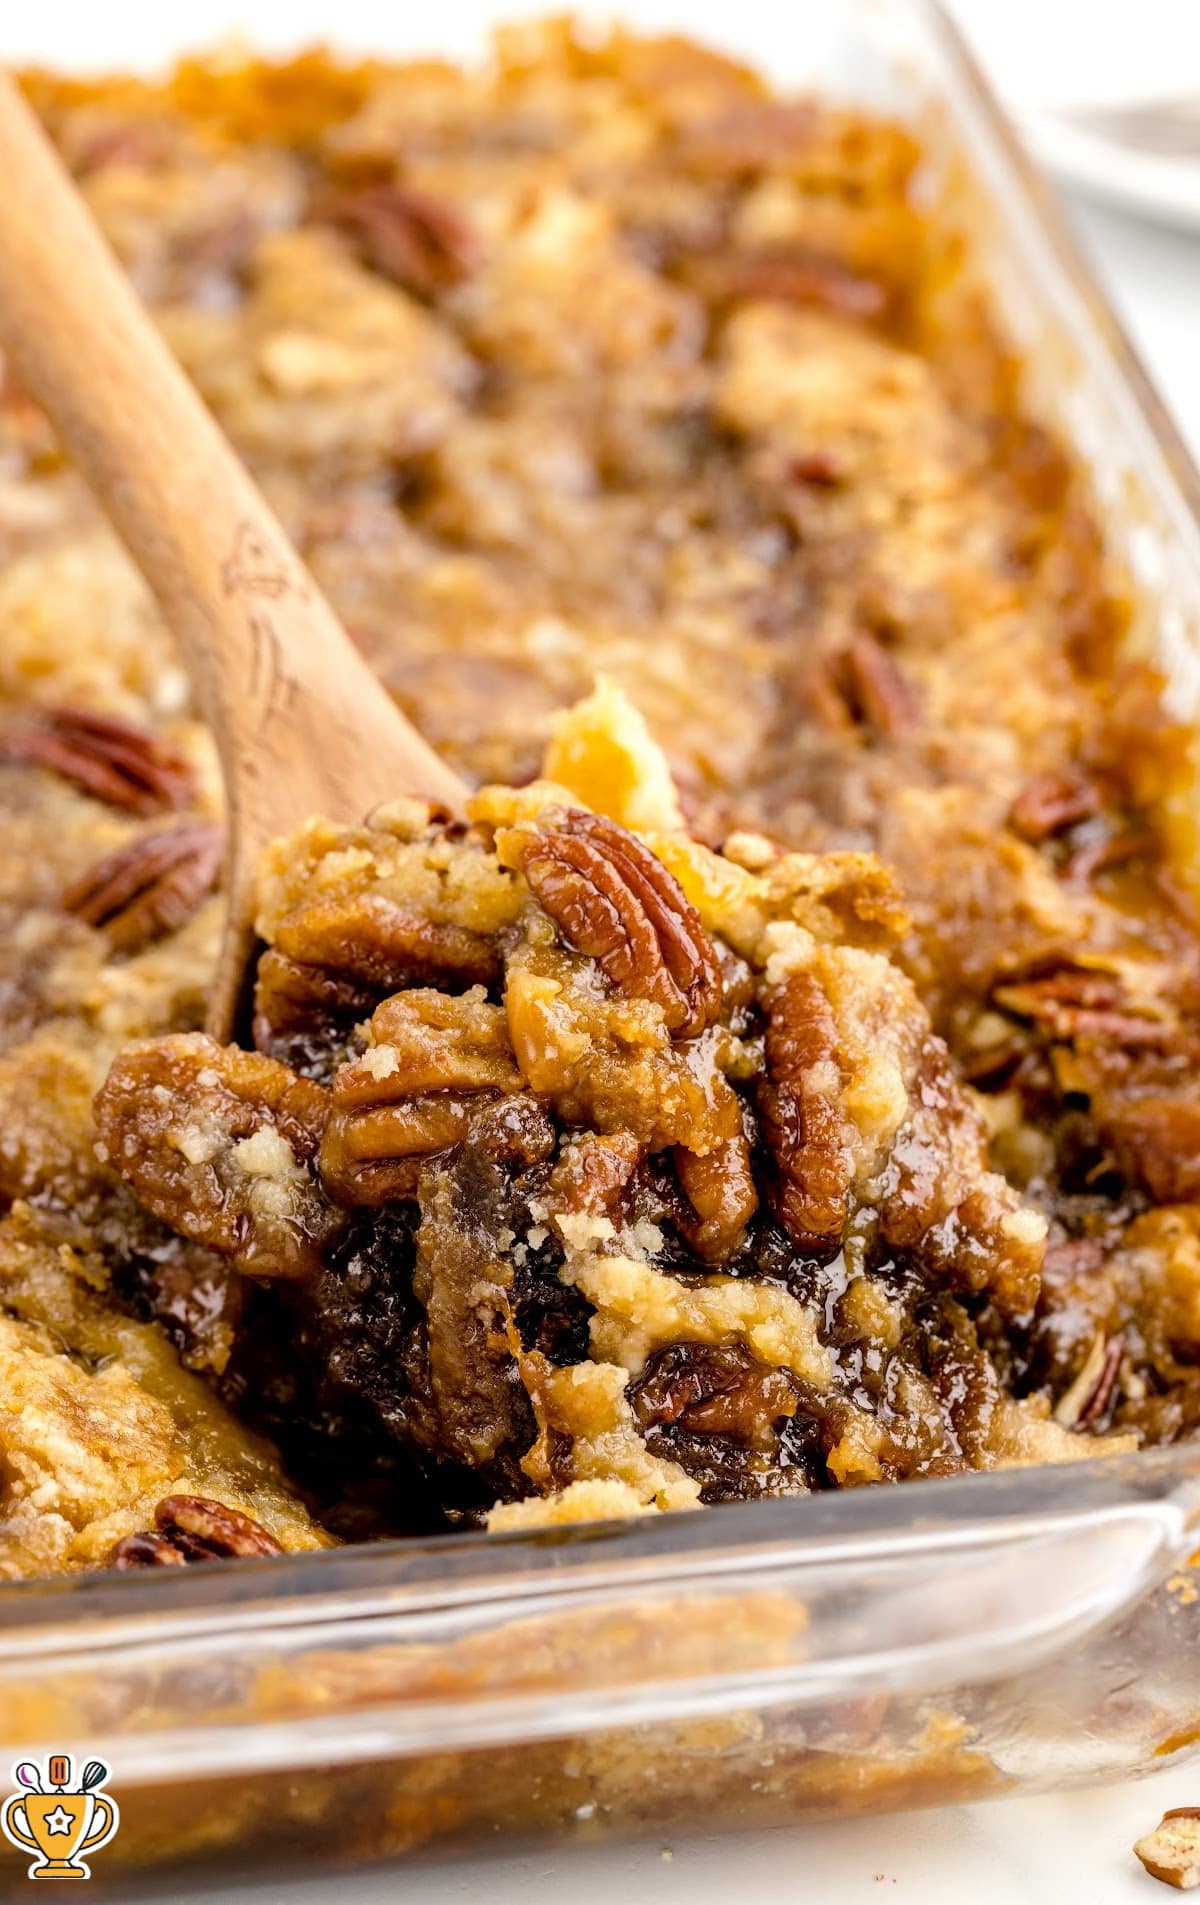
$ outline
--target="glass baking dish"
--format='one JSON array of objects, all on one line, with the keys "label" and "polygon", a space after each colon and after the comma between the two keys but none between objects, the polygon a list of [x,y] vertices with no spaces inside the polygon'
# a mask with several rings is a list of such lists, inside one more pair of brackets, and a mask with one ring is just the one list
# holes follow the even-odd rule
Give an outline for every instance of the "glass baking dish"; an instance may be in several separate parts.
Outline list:
[{"label": "glass baking dish", "polygon": [[[77,1578],[0,1588],[0,1759],[63,1753],[106,1760],[123,1821],[92,1882],[122,1896],[190,1876],[439,1854],[482,1837],[652,1831],[791,1820],[809,1813],[886,1809],[1127,1775],[1189,1751],[1200,1738],[1200,1536],[1200,1445],[1109,1460],[520,1535],[446,1537],[160,1575]],[[1192,719],[1200,705],[1200,488],[1187,456],[950,25],[926,0],[824,0],[784,23],[777,7],[747,5],[712,34],[778,77],[905,117],[926,151],[921,189],[969,240],[969,270],[984,282],[1025,365],[1029,407],[1058,424],[1084,461],[1135,604],[1131,639],[1159,658],[1176,711]],[[446,50],[461,53],[468,28],[481,38],[488,9],[455,9],[446,21]],[[1194,846],[1195,789],[1180,788],[1171,816],[1181,857]],[[699,27],[649,3],[632,9],[635,25]],[[427,51],[437,20],[414,41],[381,50]],[[7,1859],[4,1880],[24,1888],[23,1863]],[[61,64],[64,48],[20,46]]]}]

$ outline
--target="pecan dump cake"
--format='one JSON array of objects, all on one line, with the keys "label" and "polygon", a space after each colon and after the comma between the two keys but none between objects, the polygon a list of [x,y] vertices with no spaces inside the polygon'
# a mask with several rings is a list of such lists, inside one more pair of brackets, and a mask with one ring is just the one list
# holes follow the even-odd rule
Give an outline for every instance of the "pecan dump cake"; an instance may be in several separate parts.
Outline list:
[{"label": "pecan dump cake", "polygon": [[168,637],[39,414],[9,375],[0,386],[0,913],[0,1350],[10,1371],[1,1437],[5,1572],[186,1563],[420,1528],[575,1519],[1093,1454],[1188,1435],[1200,1420],[1200,939],[1165,817],[1178,809],[1186,756],[1149,668],[1125,652],[1126,607],[1073,461],[1021,408],[1020,381],[953,233],[921,210],[918,149],[899,127],[818,102],[777,100],[746,70],[676,40],[584,39],[560,23],[501,34],[489,66],[186,65],[164,83],[27,81],[33,97],[142,295],[389,690],[478,791],[464,821],[393,799],[352,829],[313,819],[263,867],[252,1047],[216,1047],[198,1029],[220,921],[221,792]]}]

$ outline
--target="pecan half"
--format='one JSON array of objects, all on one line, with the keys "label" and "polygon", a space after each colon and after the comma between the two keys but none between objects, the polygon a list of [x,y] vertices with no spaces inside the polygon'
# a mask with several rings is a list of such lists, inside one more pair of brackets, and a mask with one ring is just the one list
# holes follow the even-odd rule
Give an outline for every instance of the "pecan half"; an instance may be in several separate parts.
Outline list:
[{"label": "pecan half", "polygon": [[706,1262],[721,1263],[734,1254],[759,1203],[752,1167],[750,1146],[745,1135],[740,1133],[703,1156],[676,1146],[674,1157],[678,1181],[691,1209],[677,1220],[688,1243]]},{"label": "pecan half", "polygon": [[916,691],[878,639],[868,632],[859,630],[837,659],[836,672],[838,685],[853,718],[880,735],[892,738],[915,726],[920,711]]},{"label": "pecan half", "polygon": [[148,731],[116,719],[82,710],[62,708],[48,712],[41,720],[0,735],[0,762],[37,764],[60,775],[100,801],[142,817],[184,809],[194,796],[194,776],[190,763],[176,748]]},{"label": "pecan half", "polygon": [[651,1358],[644,1373],[631,1384],[627,1393],[640,1428],[679,1426],[690,1433],[727,1435],[752,1447],[773,1447],[775,1424],[795,1414],[800,1396],[794,1380],[782,1370],[761,1364],[741,1345],[717,1347],[683,1342],[669,1346]]},{"label": "pecan half", "polygon": [[630,1132],[617,1132],[607,1135],[585,1132],[567,1139],[550,1177],[545,1201],[553,1217],[586,1215],[607,1218],[618,1229],[623,1219],[628,1193],[643,1154],[643,1147]]},{"label": "pecan half", "polygon": [[346,1054],[346,1041],[356,1024],[368,1017],[379,995],[372,986],[281,954],[271,947],[260,956],[256,970],[252,1038],[257,1050],[326,1080]]},{"label": "pecan half", "polygon": [[682,273],[686,283],[707,301],[722,304],[745,300],[766,300],[825,310],[843,316],[867,320],[882,315],[890,300],[886,287],[877,280],[851,270],[829,256],[798,246],[766,246],[754,249],[733,249],[687,260]]},{"label": "pecan half", "polygon": [[133,954],[186,922],[216,885],[225,851],[225,830],[216,823],[195,822],[143,835],[106,856],[60,895],[60,907],[103,933],[116,951]]},{"label": "pecan half", "polygon": [[812,974],[797,971],[784,982],[769,1001],[764,1050],[766,1073],[759,1086],[758,1101],[762,1130],[776,1167],[771,1200],[778,1218],[797,1245],[823,1252],[838,1247],[848,1216],[852,1167],[839,1100],[841,1082],[836,1025],[828,1000]]},{"label": "pecan half", "polygon": [[328,1191],[344,1204],[373,1206],[415,1195],[421,1162],[461,1141],[481,1104],[523,1089],[524,1082],[513,1057],[504,1011],[476,994],[453,997],[428,989],[413,989],[385,1001],[372,1016],[373,1045],[363,1056],[342,1068],[331,1081],[332,1110],[320,1150],[320,1173]]},{"label": "pecan half", "polygon": [[71,156],[72,169],[77,177],[86,177],[112,165],[145,168],[165,162],[170,152],[170,133],[165,127],[151,122],[145,125],[111,124],[102,127],[80,140]]},{"label": "pecan half", "polygon": [[329,1106],[328,1089],[263,1055],[221,1046],[202,1034],[180,1034],[130,1045],[115,1060],[94,1104],[97,1129],[108,1162],[129,1183],[143,1204],[177,1231],[229,1257],[249,1276],[297,1276],[316,1268],[322,1246],[342,1223],[314,1180],[313,1169]]},{"label": "pecan half", "polygon": [[1018,1069],[1029,1056],[1029,1047],[1018,1034],[971,1053],[959,1062],[963,1079],[981,1092],[1003,1089],[1013,1078]]},{"label": "pecan half", "polygon": [[720,1014],[722,999],[721,967],[698,913],[664,864],[636,837],[605,817],[576,810],[550,809],[535,826],[508,829],[496,843],[503,863],[519,866],[538,901],[574,947],[594,959],[617,989],[659,1005],[667,1028],[681,1038],[697,1035]]},{"label": "pecan half", "polygon": [[1044,1262],[1044,1273],[1047,1280],[1055,1278],[1088,1277],[1100,1269],[1105,1262],[1106,1252],[1104,1245],[1095,1238],[1067,1238],[1047,1246]]},{"label": "pecan half", "polygon": [[1167,1048],[1178,1040],[1178,1028],[1171,1017],[1130,1006],[1117,975],[1097,970],[1065,966],[1053,972],[995,987],[993,1002],[1018,1017],[1028,1019],[1055,1040],[1066,1042],[1079,1040],[1130,1047]]},{"label": "pecan half", "polygon": [[680,158],[690,169],[720,175],[754,173],[790,160],[811,149],[815,135],[820,133],[820,117],[811,102],[756,101],[737,104],[684,126],[678,139]]},{"label": "pecan half", "polygon": [[285,917],[275,930],[274,943],[260,959],[256,975],[254,1039],[262,1051],[317,1024],[319,1029],[333,1021],[362,1019],[383,996],[414,986],[438,984],[456,989],[492,982],[500,974],[500,955],[491,940],[467,928],[450,923],[438,923],[379,892],[370,891],[311,902]]},{"label": "pecan half", "polygon": [[[554,1126],[529,1095],[506,1095],[482,1108],[458,1150],[442,1164],[428,1166],[421,1185],[421,1218],[412,1273],[412,1291],[424,1310],[430,1387],[439,1419],[436,1453],[480,1467],[528,1449],[537,1431],[514,1360],[512,1255],[504,1240],[526,1225],[529,1217],[518,1184],[524,1171],[547,1162],[556,1143]],[[508,1480],[507,1488],[522,1487],[519,1475]]]},{"label": "pecan half", "polygon": [[262,220],[244,207],[222,217],[195,233],[184,254],[189,269],[198,276],[232,276],[246,269],[253,249],[262,235]]},{"label": "pecan half", "polygon": [[1009,825],[1026,840],[1035,843],[1051,838],[1099,812],[1103,799],[1102,790],[1094,779],[1078,770],[1071,769],[1063,772],[1049,772],[1038,776],[1028,784],[1014,802],[1009,814]]},{"label": "pecan half", "polygon": [[121,1539],[110,1553],[108,1565],[120,1571],[153,1566],[179,1566],[216,1559],[262,1557],[282,1554],[281,1545],[257,1522],[240,1511],[212,1499],[177,1494],[160,1500],[155,1512],[156,1532],[139,1532]]},{"label": "pecan half", "polygon": [[422,296],[433,297],[460,284],[476,270],[481,259],[477,237],[456,210],[426,193],[394,183],[381,182],[325,196],[315,206],[315,216],[345,232],[355,243],[365,263]]},{"label": "pecan half", "polygon": [[846,462],[834,448],[822,446],[793,457],[787,462],[786,473],[791,480],[817,488],[836,488],[846,480]]},{"label": "pecan half", "polygon": [[105,1565],[120,1571],[158,1566],[179,1567],[186,1565],[188,1557],[166,1535],[150,1531],[138,1531],[119,1540],[111,1550]]},{"label": "pecan half", "polygon": [[1076,1423],[1077,1428],[1085,1428],[1094,1425],[1103,1419],[1111,1407],[1125,1350],[1124,1338],[1116,1335],[1105,1348],[1099,1373],[1092,1389],[1084,1402]]}]

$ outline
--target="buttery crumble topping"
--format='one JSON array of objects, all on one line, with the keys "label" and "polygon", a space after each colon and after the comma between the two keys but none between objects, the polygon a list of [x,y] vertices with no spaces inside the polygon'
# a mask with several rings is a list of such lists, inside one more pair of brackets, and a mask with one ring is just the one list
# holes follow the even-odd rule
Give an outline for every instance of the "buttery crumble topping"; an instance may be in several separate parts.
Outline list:
[{"label": "buttery crumble topping", "polygon": [[[1070,1434],[1039,1395],[1006,1404],[985,1328],[1028,1328],[1037,1300],[1048,1218],[988,1166],[985,1122],[895,957],[907,919],[878,862],[864,854],[780,855],[755,873],[676,830],[647,838],[584,803],[611,780],[612,735],[623,735],[631,774],[623,811],[644,812],[665,764],[629,705],[589,754],[598,710],[586,702],[562,721],[556,751],[573,784],[483,789],[462,823],[416,807],[349,830],[314,821],[270,850],[263,870],[258,1027],[269,1038],[281,945],[305,948],[303,984],[291,975],[287,1037],[302,1046],[314,1075],[190,1032],[132,1044],[117,1056],[95,1104],[105,1154],[151,1214],[258,1286],[243,1355],[260,1332],[284,1344],[293,1415],[313,1430],[353,1412],[339,1459],[346,1474],[393,1470],[455,1517],[527,1526],[538,1495],[545,1517],[576,1519],[581,1499],[637,1510],[1095,1453],[1133,1440]],[[213,1139],[195,1144],[198,1103]]]}]

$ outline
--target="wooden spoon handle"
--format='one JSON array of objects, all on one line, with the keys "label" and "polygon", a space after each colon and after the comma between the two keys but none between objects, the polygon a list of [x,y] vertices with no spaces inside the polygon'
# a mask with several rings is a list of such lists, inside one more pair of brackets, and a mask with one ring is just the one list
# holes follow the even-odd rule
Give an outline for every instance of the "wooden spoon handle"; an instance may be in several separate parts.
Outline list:
[{"label": "wooden spoon handle", "polygon": [[45,409],[150,586],[183,651],[204,714],[217,734],[244,862],[263,841],[315,810],[354,820],[375,800],[411,792],[458,804],[463,787],[380,689],[128,284],[40,127],[12,80],[0,74],[0,335],[24,387]]}]

